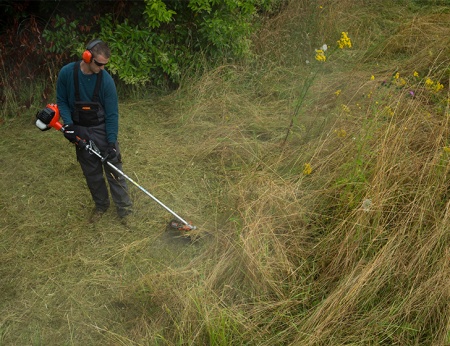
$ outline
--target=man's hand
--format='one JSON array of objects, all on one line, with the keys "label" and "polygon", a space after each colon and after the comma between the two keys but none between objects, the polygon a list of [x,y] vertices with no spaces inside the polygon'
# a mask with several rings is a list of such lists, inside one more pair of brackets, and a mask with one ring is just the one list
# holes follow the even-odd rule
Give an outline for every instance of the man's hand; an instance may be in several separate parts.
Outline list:
[{"label": "man's hand", "polygon": [[105,152],[105,159],[112,160],[116,158],[117,156],[116,148],[115,147],[115,143],[110,143],[109,142],[108,147]]},{"label": "man's hand", "polygon": [[64,131],[64,134],[65,138],[69,140],[70,142],[75,143],[77,142],[77,135],[76,130],[74,124],[68,124],[63,127]]}]

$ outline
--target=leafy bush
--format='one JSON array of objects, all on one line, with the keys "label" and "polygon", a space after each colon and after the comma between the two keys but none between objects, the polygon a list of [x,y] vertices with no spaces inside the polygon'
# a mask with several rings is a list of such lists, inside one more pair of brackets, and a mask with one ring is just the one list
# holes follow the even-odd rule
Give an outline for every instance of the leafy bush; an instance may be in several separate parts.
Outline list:
[{"label": "leafy bush", "polygon": [[46,41],[50,43],[47,48],[48,52],[52,53],[59,56],[68,54],[70,55],[74,55],[79,52],[80,48],[80,44],[78,41],[78,34],[76,30],[79,23],[79,20],[69,21],[62,17],[56,14],[54,21],[53,30],[48,29],[43,31],[42,36]]},{"label": "leafy bush", "polygon": [[204,68],[204,57],[213,64],[220,63],[225,59],[239,59],[251,56],[250,36],[254,30],[259,14],[274,12],[278,4],[285,0],[246,0],[237,2],[233,0],[220,1],[212,0],[171,1],[166,3],[162,0],[146,0],[141,16],[119,19],[111,14],[104,15],[98,22],[98,33],[94,35],[90,32],[83,32],[77,20],[69,21],[62,17],[56,15],[54,28],[44,30],[43,36],[48,42],[48,52],[52,54],[65,54],[72,55],[79,54],[82,48],[79,44],[84,43],[94,36],[97,36],[109,43],[113,52],[109,66],[110,71],[127,84],[138,84],[153,83],[159,85],[170,83],[178,83],[183,72],[193,65],[198,69]]},{"label": "leafy bush", "polygon": [[126,19],[123,23],[115,25],[109,15],[101,20],[101,32],[100,37],[107,41],[114,53],[110,59],[109,70],[114,74],[118,74],[121,80],[128,84],[142,84],[148,82],[155,82],[160,84],[164,77],[167,76],[172,80],[177,80],[179,75],[179,69],[174,57],[169,53],[174,49],[173,45],[169,43],[168,35],[164,33],[160,34],[149,32],[149,30],[141,28],[137,25],[133,26]]}]

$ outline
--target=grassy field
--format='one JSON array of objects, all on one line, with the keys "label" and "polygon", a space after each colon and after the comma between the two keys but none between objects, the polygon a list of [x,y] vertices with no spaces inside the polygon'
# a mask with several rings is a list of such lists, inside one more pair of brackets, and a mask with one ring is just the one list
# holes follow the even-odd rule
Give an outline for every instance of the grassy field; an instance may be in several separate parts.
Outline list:
[{"label": "grassy field", "polygon": [[221,66],[201,76],[184,81],[180,89],[169,94],[122,98],[120,131],[125,173],[198,228],[190,239],[165,227],[173,217],[135,187],[129,186],[136,209],[128,225],[121,224],[112,209],[95,225],[87,221],[93,204],[74,154],[74,148],[56,131],[40,132],[34,125],[34,111],[5,121],[0,124],[0,236],[0,345],[446,345],[450,345],[450,141],[449,136],[450,4],[443,1],[325,1],[321,3],[297,0],[265,24],[254,38],[255,57],[247,62]]}]

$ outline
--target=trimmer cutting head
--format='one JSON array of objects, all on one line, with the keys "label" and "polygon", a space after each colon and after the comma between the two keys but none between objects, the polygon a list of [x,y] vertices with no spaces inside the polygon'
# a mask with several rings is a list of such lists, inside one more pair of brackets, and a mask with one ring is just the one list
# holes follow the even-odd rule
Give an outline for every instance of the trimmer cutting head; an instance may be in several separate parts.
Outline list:
[{"label": "trimmer cutting head", "polygon": [[184,231],[186,232],[197,229],[196,228],[196,227],[190,224],[185,224],[175,219],[174,219],[170,221],[169,225],[171,228],[179,230],[180,231]]}]

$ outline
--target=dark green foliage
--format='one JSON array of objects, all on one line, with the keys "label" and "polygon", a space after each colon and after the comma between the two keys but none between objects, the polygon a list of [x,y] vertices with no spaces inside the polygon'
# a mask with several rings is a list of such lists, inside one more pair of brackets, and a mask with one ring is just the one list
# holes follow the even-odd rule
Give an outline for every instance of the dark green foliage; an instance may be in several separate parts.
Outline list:
[{"label": "dark green foliage", "polygon": [[193,65],[197,71],[202,68],[203,60],[198,57],[205,57],[211,64],[220,63],[225,59],[237,59],[244,58],[250,55],[250,36],[257,21],[257,11],[266,11],[271,10],[270,5],[280,1],[273,0],[262,2],[258,0],[247,0],[238,2],[231,0],[224,1],[208,0],[176,1],[146,0],[142,18],[138,21],[127,20],[117,21],[111,15],[103,16],[100,22],[100,36],[109,42],[115,54],[111,59],[110,70],[126,83],[131,84],[141,84],[149,82],[155,84],[178,83],[182,74]]},{"label": "dark green foliage", "polygon": [[[2,1],[1,6],[3,14],[0,24],[0,63],[3,72],[0,79],[0,100],[3,104],[0,117],[18,116],[17,108],[39,108],[51,100],[58,71],[63,65],[80,57],[87,42],[94,38],[100,38],[109,43],[113,53],[107,69],[125,84],[153,86],[164,89],[177,86],[187,71],[201,72],[211,66],[250,57],[251,53],[250,35],[258,28],[261,18],[276,13],[289,0],[170,0],[131,1],[120,0],[116,1],[83,1],[75,2],[55,1]],[[42,95],[24,95],[23,90],[32,88]]]},{"label": "dark green foliage", "polygon": [[[183,75],[190,71],[202,72],[210,66],[251,57],[251,34],[256,30],[261,19],[278,11],[289,0],[156,0],[134,1],[119,0],[115,1],[81,1],[75,2],[55,1],[2,1],[1,7],[3,14],[0,24],[0,64],[4,72],[0,80],[0,100],[12,109],[24,102],[28,109],[33,104],[33,100],[22,100],[18,93],[26,79],[29,86],[29,80],[45,80],[42,98],[34,97],[35,101],[41,99],[40,105],[47,102],[59,70],[64,64],[79,58],[87,42],[94,38],[100,38],[109,43],[113,53],[108,66],[109,71],[125,84],[155,86],[166,88],[178,85]],[[11,110],[2,109],[2,116],[11,117]],[[15,100],[5,100],[13,95]]]}]

